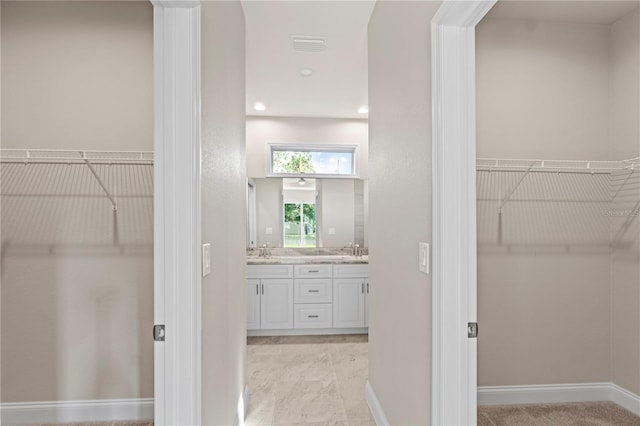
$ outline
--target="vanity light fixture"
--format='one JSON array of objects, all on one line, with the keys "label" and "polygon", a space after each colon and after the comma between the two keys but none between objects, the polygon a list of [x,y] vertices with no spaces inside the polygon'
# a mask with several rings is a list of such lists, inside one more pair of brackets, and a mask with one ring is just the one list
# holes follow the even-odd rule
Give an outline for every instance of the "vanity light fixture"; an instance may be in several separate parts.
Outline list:
[{"label": "vanity light fixture", "polygon": [[358,109],[358,113],[362,114],[366,114],[370,111],[369,110],[368,106],[364,105],[366,106],[362,106]]},{"label": "vanity light fixture", "polygon": [[266,107],[264,103],[260,102],[255,102],[253,108],[258,111],[262,111],[266,110]]},{"label": "vanity light fixture", "polygon": [[299,178],[298,183],[300,185],[305,185],[306,183],[306,182],[305,178],[301,178],[303,177]]}]

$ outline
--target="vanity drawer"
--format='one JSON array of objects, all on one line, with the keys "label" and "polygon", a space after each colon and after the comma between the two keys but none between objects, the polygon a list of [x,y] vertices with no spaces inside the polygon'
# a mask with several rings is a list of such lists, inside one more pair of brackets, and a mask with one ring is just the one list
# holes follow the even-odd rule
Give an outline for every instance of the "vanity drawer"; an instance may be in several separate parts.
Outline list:
[{"label": "vanity drawer", "polygon": [[333,265],[329,264],[309,265],[295,265],[294,274],[296,278],[331,278]]},{"label": "vanity drawer", "polygon": [[333,314],[332,304],[294,304],[294,328],[298,329],[313,328],[332,328],[333,324],[332,314]]},{"label": "vanity drawer", "polygon": [[294,284],[294,303],[331,303],[333,299],[332,294],[333,285],[331,279],[295,279]]},{"label": "vanity drawer", "polygon": [[247,265],[247,279],[257,279],[280,278],[293,278],[293,265]]},{"label": "vanity drawer", "polygon": [[368,265],[364,264],[350,265],[339,264],[334,266],[334,278],[364,278],[368,277]]}]

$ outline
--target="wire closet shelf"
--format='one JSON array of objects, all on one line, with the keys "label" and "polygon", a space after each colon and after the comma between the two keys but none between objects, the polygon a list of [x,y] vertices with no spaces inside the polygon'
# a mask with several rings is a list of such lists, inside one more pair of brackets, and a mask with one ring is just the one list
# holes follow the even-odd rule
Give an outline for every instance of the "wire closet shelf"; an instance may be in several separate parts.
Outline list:
[{"label": "wire closet shelf", "polygon": [[153,153],[145,151],[92,151],[70,150],[14,149],[1,149],[0,154],[0,174],[2,202],[2,245],[22,246],[109,245],[144,245],[152,242],[153,202]]},{"label": "wire closet shelf", "polygon": [[562,173],[595,174],[608,174],[623,171],[633,171],[640,168],[640,157],[616,161],[604,160],[556,160],[534,159],[512,159],[490,158],[478,158],[476,162],[476,170],[489,172],[496,171],[531,172]]},{"label": "wire closet shelf", "polygon": [[477,182],[478,241],[483,244],[514,245],[613,246],[630,242],[633,234],[630,229],[638,224],[636,219],[640,210],[640,166],[640,158],[632,158],[618,161],[602,160],[565,160],[478,158],[476,162]]},{"label": "wire closet shelf", "polygon": [[149,164],[153,164],[153,152],[147,151],[118,151],[62,150],[25,149],[0,149],[0,163],[35,163],[66,164],[89,163],[97,165],[106,165],[117,164],[122,165]]}]

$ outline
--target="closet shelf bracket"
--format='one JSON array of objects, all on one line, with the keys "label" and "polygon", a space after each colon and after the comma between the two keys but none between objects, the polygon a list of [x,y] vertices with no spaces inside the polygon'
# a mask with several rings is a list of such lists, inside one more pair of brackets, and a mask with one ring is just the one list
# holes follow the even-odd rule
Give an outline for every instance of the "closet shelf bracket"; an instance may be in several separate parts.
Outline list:
[{"label": "closet shelf bracket", "polygon": [[615,234],[612,240],[612,246],[617,246],[623,238],[628,230],[631,226],[631,225],[637,217],[640,210],[640,200],[635,203],[632,209],[629,210],[627,217],[623,223]]},{"label": "closet shelf bracket", "polygon": [[98,174],[92,164],[89,158],[88,159],[86,155],[83,151],[82,155],[85,162],[91,172],[96,179],[99,185],[102,189],[107,197],[110,201],[112,205],[112,209],[114,212],[117,211],[117,204],[115,200]]},{"label": "closet shelf bracket", "polygon": [[626,185],[636,170],[632,167],[628,169],[630,171],[629,172],[626,178],[622,184],[617,190],[616,192],[613,196],[611,200],[611,202],[615,201],[615,200],[619,194]]},{"label": "closet shelf bracket", "polygon": [[501,214],[503,208],[524,180],[530,172],[531,171],[531,167],[524,172],[524,173],[502,201],[498,209],[498,214]]}]

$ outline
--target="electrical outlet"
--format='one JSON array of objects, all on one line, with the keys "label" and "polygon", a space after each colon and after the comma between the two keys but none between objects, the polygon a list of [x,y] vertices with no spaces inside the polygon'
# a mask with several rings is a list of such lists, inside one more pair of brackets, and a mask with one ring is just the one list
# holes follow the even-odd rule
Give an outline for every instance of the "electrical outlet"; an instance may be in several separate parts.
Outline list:
[{"label": "electrical outlet", "polygon": [[335,235],[336,233],[336,229],[334,228],[328,228],[328,234],[331,235]]},{"label": "electrical outlet", "polygon": [[271,235],[273,234],[273,230],[272,227],[267,227],[265,230],[265,234],[267,235]]}]

